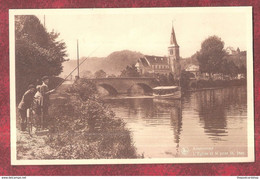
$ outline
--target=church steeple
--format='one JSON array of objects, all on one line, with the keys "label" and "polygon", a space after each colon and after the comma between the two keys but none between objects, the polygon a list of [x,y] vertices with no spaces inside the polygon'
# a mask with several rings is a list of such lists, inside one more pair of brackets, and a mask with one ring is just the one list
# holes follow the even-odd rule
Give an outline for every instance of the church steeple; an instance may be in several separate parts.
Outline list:
[{"label": "church steeple", "polygon": [[177,42],[174,29],[173,25],[172,24],[172,29],[170,41],[170,44],[168,48],[169,55],[168,60],[169,58],[169,65],[171,69],[173,75],[175,79],[179,79],[180,77],[180,66],[179,59],[180,61],[179,50],[179,44],[178,46]]},{"label": "church steeple", "polygon": [[172,24],[172,29],[170,41],[170,45],[174,46],[179,47],[177,43],[177,42],[174,29],[173,25]]}]

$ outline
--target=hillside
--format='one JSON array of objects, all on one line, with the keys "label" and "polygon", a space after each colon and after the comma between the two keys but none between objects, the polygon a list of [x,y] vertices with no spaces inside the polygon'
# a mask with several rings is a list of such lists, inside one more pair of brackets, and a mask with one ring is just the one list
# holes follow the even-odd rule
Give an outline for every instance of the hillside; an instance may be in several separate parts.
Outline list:
[{"label": "hillside", "polygon": [[[112,53],[106,57],[92,57],[86,60],[80,67],[80,75],[83,77],[90,76],[100,69],[104,70],[108,75],[112,74],[117,75],[121,74],[121,71],[126,68],[127,65],[131,65],[136,63],[138,59],[144,55],[139,52],[137,52],[126,50],[122,50],[124,51],[117,51]],[[232,61],[237,65],[235,66],[241,67],[243,64],[246,68],[246,52],[241,52],[240,54],[234,55],[227,55],[226,57],[228,61]],[[182,70],[187,68],[190,65],[199,65],[197,58],[197,53],[195,53],[195,54],[188,58],[181,58],[180,62]],[[75,60],[71,60],[63,63],[63,71],[60,76],[61,77],[63,78],[69,74],[77,65],[77,61]],[[80,58],[80,63],[86,58],[84,57]],[[73,74],[74,77],[77,73],[77,71],[76,70]]]},{"label": "hillside", "polygon": [[105,63],[104,67],[104,71],[105,71],[110,74],[120,74],[122,70],[126,68],[127,65],[131,65],[136,63],[139,58],[143,56],[144,55],[139,52],[135,52],[127,50],[123,50],[125,51],[114,52],[109,55],[105,60],[104,63]]},{"label": "hillside", "polygon": [[[109,74],[119,75],[124,68],[128,65],[131,65],[136,63],[138,59],[139,58],[143,56],[140,52],[135,52],[127,50],[122,50],[124,51],[117,51],[112,53],[106,57],[92,57],[86,60],[80,67],[80,72],[82,76],[87,75],[91,72],[92,74],[101,69],[105,71],[108,75]],[[77,61],[75,60],[71,60],[63,63],[63,71],[60,75],[60,77],[64,77],[68,75],[73,69],[77,67]],[[84,57],[80,58],[80,63],[86,58]],[[77,73],[76,70],[73,74],[74,77]]]}]

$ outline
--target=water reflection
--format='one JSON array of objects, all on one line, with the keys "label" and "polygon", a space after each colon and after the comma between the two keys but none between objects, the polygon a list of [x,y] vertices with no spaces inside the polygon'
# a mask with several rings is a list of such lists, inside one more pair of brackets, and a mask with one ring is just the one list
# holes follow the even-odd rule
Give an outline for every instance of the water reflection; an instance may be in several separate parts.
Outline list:
[{"label": "water reflection", "polygon": [[179,153],[180,133],[181,135],[182,127],[182,114],[181,103],[178,107],[172,108],[170,112],[171,120],[171,124],[173,131],[174,141],[176,144],[176,154],[175,156],[177,157]]},{"label": "water reflection", "polygon": [[105,102],[110,105],[115,112],[117,116],[123,118],[132,134],[132,137],[138,152],[146,157],[175,157],[181,156],[180,150],[183,148],[198,146],[211,146],[223,148],[238,146],[246,147],[247,140],[246,135],[246,117],[247,113],[246,98],[246,87],[234,87],[229,88],[214,90],[201,91],[185,94],[182,100],[149,99],[141,98],[120,99],[106,100]]},{"label": "water reflection", "polygon": [[195,94],[195,98],[197,98],[198,104],[198,108],[200,120],[201,123],[204,124],[205,133],[210,136],[212,140],[223,140],[219,137],[222,136],[226,136],[228,132],[226,129],[227,125],[224,102],[223,96],[218,94],[216,91],[212,90],[208,91],[206,91],[202,93],[197,93]]},{"label": "water reflection", "polygon": [[[187,95],[188,101],[192,103],[195,106],[199,116],[200,122],[205,130],[205,134],[207,134],[213,140],[225,140],[224,136],[228,136],[227,122],[227,118],[231,116],[246,116],[246,88],[240,87],[234,87],[232,88],[227,88],[215,90],[209,90],[198,92],[191,94]],[[191,102],[192,98],[194,98],[192,102]]]}]

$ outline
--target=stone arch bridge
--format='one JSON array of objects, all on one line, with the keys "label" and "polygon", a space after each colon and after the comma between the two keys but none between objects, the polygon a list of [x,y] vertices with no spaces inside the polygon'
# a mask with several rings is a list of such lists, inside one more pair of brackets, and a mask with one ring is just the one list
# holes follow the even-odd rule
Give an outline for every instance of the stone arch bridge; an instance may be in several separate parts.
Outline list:
[{"label": "stone arch bridge", "polygon": [[128,94],[132,87],[136,85],[140,87],[144,90],[145,93],[151,93],[153,88],[159,85],[157,83],[155,78],[143,77],[123,77],[121,78],[98,78],[92,79],[90,80],[98,86],[100,86],[107,90],[110,94],[114,95],[119,94]]}]

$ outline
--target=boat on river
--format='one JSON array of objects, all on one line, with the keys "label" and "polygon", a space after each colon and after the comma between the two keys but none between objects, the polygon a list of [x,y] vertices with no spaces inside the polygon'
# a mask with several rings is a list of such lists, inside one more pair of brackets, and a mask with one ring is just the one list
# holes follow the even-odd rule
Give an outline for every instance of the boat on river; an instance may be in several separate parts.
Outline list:
[{"label": "boat on river", "polygon": [[179,86],[158,86],[154,88],[153,89],[153,94],[154,98],[167,98],[176,99],[180,99],[182,94],[181,93],[181,87]]}]

